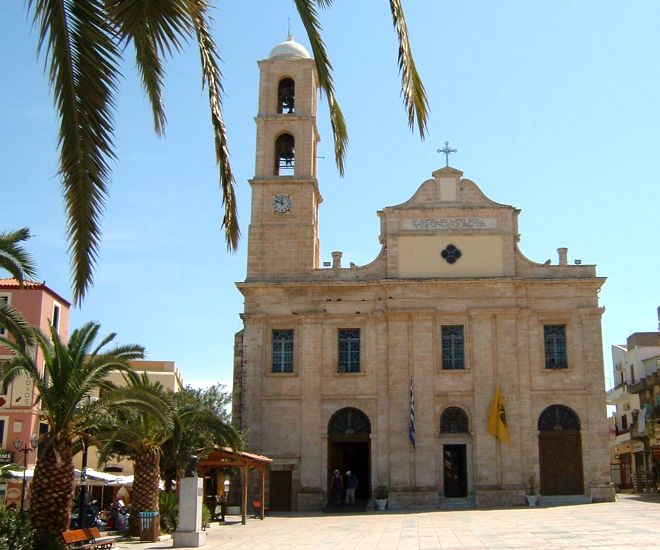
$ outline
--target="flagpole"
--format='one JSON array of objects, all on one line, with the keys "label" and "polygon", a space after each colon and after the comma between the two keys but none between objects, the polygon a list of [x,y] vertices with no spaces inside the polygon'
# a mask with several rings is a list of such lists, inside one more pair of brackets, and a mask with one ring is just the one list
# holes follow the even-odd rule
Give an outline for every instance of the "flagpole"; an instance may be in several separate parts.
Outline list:
[{"label": "flagpole", "polygon": [[412,452],[409,453],[410,461],[411,487],[414,487],[416,483],[416,458],[415,460],[416,438],[415,411],[414,394],[414,388],[413,375],[410,376],[409,399],[409,423],[408,438],[412,448]]}]

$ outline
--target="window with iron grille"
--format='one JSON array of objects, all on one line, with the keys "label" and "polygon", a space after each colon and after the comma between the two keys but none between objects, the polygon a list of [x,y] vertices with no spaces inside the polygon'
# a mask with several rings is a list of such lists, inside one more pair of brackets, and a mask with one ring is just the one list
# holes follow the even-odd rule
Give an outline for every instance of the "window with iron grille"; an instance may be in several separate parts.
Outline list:
[{"label": "window with iron grille", "polygon": [[360,329],[338,329],[338,372],[360,372]]},{"label": "window with iron grille", "polygon": [[465,368],[464,359],[464,326],[443,326],[441,331],[442,347],[442,370],[460,370]]},{"label": "window with iron grille", "polygon": [[568,368],[567,356],[566,325],[544,325],[545,369],[555,369]]},{"label": "window with iron grille", "polygon": [[[1,295],[0,298],[0,302],[2,302],[5,304],[9,304],[9,296],[7,295]],[[0,327],[0,335],[4,335],[5,333],[5,329]]]},{"label": "window with iron grille", "polygon": [[458,407],[449,407],[442,412],[440,423],[440,433],[469,433],[469,424],[468,417],[464,410]]},{"label": "window with iron grille", "polygon": [[289,373],[293,372],[294,331],[290,328],[285,330],[272,330],[272,373]]}]

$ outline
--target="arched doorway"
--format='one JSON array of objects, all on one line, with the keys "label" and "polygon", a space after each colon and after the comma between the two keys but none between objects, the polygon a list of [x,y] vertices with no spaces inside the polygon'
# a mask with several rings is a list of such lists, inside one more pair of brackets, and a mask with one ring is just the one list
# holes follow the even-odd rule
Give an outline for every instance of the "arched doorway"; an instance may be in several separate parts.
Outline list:
[{"label": "arched doorway", "polygon": [[580,427],[580,421],[576,413],[568,407],[561,405],[554,405],[545,409],[538,418],[539,442],[540,489],[541,495],[572,495],[584,493]]},{"label": "arched doorway", "polygon": [[367,500],[370,495],[370,444],[371,424],[366,414],[355,408],[344,408],[333,414],[328,423],[328,489],[330,485],[330,478],[334,470],[338,469],[345,479],[346,471],[350,470],[352,474],[357,476],[358,484],[356,491],[356,500]]},{"label": "arched doorway", "polygon": [[[442,443],[444,497],[449,498],[467,498],[468,488],[467,445],[461,441],[448,441]],[[448,407],[442,413],[440,420],[440,433],[442,437],[448,434],[469,434],[469,420],[465,411],[458,407]]]}]

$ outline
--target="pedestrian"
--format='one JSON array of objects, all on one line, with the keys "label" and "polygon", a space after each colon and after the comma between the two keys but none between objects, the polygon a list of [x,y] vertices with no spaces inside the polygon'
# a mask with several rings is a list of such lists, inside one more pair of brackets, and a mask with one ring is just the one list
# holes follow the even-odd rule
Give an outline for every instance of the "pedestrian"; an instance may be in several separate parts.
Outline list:
[{"label": "pedestrian", "polygon": [[355,491],[358,484],[358,479],[350,470],[346,472],[346,495],[345,504],[355,504]]},{"label": "pedestrian", "polygon": [[344,487],[344,483],[341,475],[339,470],[335,468],[331,482],[331,491],[332,497],[334,504],[340,504],[343,491]]}]

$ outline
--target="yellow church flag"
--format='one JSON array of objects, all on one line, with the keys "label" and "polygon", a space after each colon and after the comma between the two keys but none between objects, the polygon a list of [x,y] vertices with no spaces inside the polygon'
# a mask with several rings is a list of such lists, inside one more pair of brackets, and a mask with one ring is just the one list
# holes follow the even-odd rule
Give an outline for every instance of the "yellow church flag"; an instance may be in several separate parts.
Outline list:
[{"label": "yellow church flag", "polygon": [[488,420],[488,432],[495,437],[505,443],[509,444],[510,442],[506,417],[505,410],[499,384],[497,384],[494,397],[489,411]]}]

